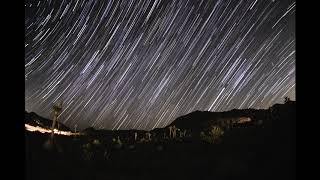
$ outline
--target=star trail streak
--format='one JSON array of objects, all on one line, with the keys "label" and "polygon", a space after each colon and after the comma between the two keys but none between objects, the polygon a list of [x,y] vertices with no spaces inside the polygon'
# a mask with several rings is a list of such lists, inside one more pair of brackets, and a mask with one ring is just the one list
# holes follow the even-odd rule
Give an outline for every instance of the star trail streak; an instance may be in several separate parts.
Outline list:
[{"label": "star trail streak", "polygon": [[26,0],[25,5],[25,105],[27,111],[33,111],[47,118],[52,118],[52,105],[63,100],[63,110],[59,118],[62,122],[71,127],[77,125],[82,129],[90,126],[107,129],[150,129],[165,126],[176,118],[196,110],[209,111],[226,111],[235,108],[267,108],[276,103],[282,102],[285,95],[295,100],[295,1],[285,0],[254,0],[250,1],[238,0],[112,0],[35,1]]}]

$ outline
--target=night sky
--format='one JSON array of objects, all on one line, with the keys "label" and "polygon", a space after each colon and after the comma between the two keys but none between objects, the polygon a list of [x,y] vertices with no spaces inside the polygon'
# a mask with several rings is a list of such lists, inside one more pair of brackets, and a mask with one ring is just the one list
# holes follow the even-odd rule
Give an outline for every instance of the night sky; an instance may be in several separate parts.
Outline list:
[{"label": "night sky", "polygon": [[81,129],[91,126],[100,129],[150,129],[166,126],[176,118],[196,110],[207,111],[225,111],[233,109],[256,108],[267,108],[276,103],[282,103],[285,95],[295,100],[295,1],[277,0],[220,0],[87,0],[35,1],[25,0],[25,111],[32,111],[44,117],[52,119],[52,105],[63,100],[63,110],[59,121],[73,128],[75,124]]}]

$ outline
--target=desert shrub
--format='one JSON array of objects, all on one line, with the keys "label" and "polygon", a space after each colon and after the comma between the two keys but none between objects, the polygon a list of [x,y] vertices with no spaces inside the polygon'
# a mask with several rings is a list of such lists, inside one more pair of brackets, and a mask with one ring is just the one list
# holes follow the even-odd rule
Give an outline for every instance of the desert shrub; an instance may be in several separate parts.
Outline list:
[{"label": "desert shrub", "polygon": [[222,139],[221,139],[224,133],[223,129],[219,126],[211,126],[208,131],[207,133],[206,133],[202,131],[201,131],[200,135],[200,139],[205,142],[210,143],[212,144],[221,142]]}]

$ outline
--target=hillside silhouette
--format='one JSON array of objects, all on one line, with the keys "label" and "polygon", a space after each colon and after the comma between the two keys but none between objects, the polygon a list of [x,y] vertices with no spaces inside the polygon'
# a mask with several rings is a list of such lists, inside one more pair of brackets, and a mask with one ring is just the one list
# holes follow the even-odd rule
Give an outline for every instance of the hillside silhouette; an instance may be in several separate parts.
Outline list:
[{"label": "hillside silhouette", "polygon": [[[50,129],[53,121],[49,119],[45,118],[44,118],[40,116],[34,112],[30,112],[25,111],[25,123],[26,123],[33,126],[38,126],[43,128]],[[62,123],[58,121],[56,127],[59,127],[60,130],[65,131],[71,131],[71,129],[69,127]]]},{"label": "hillside silhouette", "polygon": [[[49,138],[48,134],[26,131],[26,154],[27,162],[26,169],[28,179],[150,179],[266,179],[295,179],[295,139],[296,105],[295,101],[288,101],[284,104],[276,104],[268,109],[258,110],[254,109],[234,110],[223,112],[196,111],[178,118],[164,128],[158,128],[150,131],[136,130],[122,130],[118,131],[104,130],[97,130],[93,128],[84,129],[81,136],[68,136],[56,135],[55,140],[61,151],[43,148],[44,142]],[[170,136],[169,129],[174,127],[179,130],[175,138]],[[240,121],[242,117],[249,121]],[[219,134],[213,132],[224,132]]]}]

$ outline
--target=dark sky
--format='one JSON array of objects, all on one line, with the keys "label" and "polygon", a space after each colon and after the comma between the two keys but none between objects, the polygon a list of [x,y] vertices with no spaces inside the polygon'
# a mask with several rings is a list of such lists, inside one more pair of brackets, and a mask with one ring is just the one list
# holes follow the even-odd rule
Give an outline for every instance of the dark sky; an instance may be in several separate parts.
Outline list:
[{"label": "dark sky", "polygon": [[267,108],[276,103],[282,102],[285,95],[295,100],[295,1],[277,0],[220,0],[117,0],[31,1],[25,0],[25,101],[26,110],[35,112],[42,116],[52,119],[52,105],[63,100],[63,111],[60,117],[60,121],[71,127],[77,125],[81,128],[92,126],[96,128],[115,129],[151,129],[165,126],[176,118],[196,110],[207,111],[226,111],[235,108]]}]

